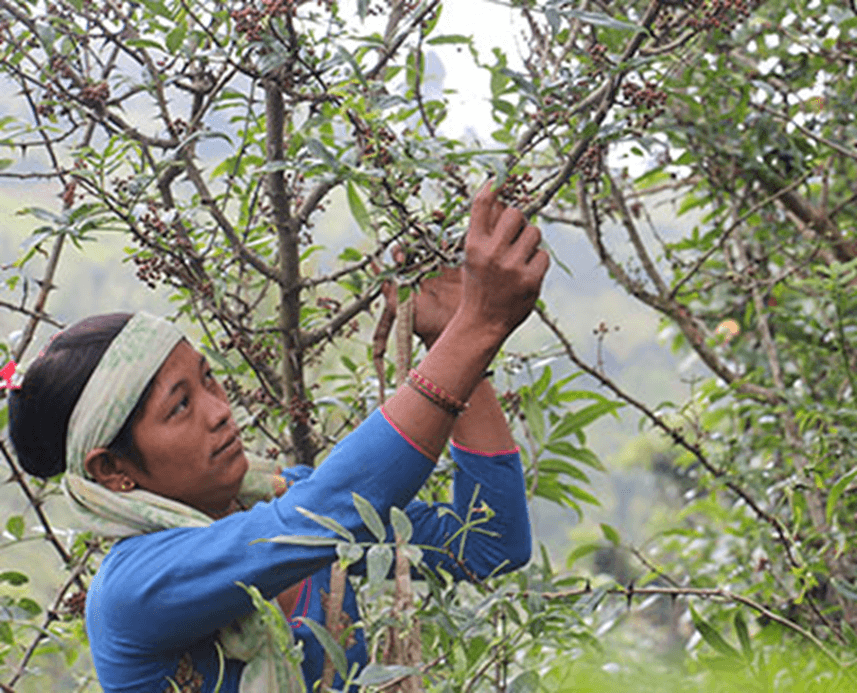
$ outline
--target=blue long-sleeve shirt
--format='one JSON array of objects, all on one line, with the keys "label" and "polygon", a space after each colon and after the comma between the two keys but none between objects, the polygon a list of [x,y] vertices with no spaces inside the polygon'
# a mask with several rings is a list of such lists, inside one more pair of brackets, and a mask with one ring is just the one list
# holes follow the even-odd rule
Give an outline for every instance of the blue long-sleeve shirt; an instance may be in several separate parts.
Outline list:
[{"label": "blue long-sleeve shirt", "polygon": [[[195,693],[213,692],[220,667],[214,638],[218,629],[254,611],[250,598],[235,582],[255,585],[268,600],[292,585],[303,582],[290,623],[304,650],[303,669],[309,691],[321,675],[325,653],[298,616],[324,623],[323,595],[329,592],[330,566],[336,555],[333,547],[250,542],[286,534],[336,537],[331,532],[296,510],[300,507],[337,520],[360,541],[374,541],[353,504],[352,491],[368,500],[386,522],[392,506],[403,508],[414,526],[412,544],[442,547],[461,526],[452,515],[438,516],[439,507],[412,500],[431,472],[434,464],[402,437],[378,410],[338,445],[317,469],[294,468],[283,473],[294,484],[283,497],[216,521],[204,528],[177,528],[124,539],[112,547],[89,588],[86,606],[86,625],[97,674],[105,693],[158,693],[172,690],[168,677]],[[464,518],[478,484],[477,506],[484,502],[497,514],[481,527],[499,536],[469,532],[464,545],[464,569],[444,552],[424,551],[424,560],[430,568],[442,567],[457,579],[487,576],[502,564],[501,573],[523,565],[530,557],[531,543],[523,477],[518,453],[484,455],[452,446],[455,465],[453,511]],[[228,659],[221,693],[237,693],[243,662]],[[357,629],[353,644],[345,651],[350,662],[367,663],[364,634]],[[347,580],[343,610],[355,623],[359,618],[355,594]],[[459,536],[451,545],[453,556],[458,554]]]}]

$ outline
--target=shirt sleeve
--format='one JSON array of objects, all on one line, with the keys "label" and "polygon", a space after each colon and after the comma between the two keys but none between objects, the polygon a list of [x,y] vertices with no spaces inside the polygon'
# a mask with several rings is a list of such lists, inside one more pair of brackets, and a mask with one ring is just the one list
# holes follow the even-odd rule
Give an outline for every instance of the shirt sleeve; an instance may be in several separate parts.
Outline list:
[{"label": "shirt sleeve", "polygon": [[296,483],[280,498],[198,528],[177,528],[122,540],[110,550],[90,588],[87,606],[87,628],[93,641],[107,638],[122,649],[143,654],[183,647],[252,612],[252,602],[236,582],[256,586],[267,600],[333,561],[336,553],[333,546],[296,545],[253,541],[285,535],[336,538],[336,533],[302,514],[300,508],[335,520],[359,541],[371,541],[371,537],[354,506],[352,492],[363,496],[386,521],[392,506],[406,507],[430,474],[434,463],[410,444],[376,411],[354,432],[337,445],[325,461],[311,473],[295,472]]},{"label": "shirt sleeve", "polygon": [[[483,579],[493,574],[502,574],[525,565],[531,557],[532,543],[525,485],[519,452],[515,450],[487,453],[468,449],[452,443],[451,452],[455,465],[452,502],[431,504],[421,501],[413,501],[404,509],[414,528],[410,543],[422,547],[424,564],[436,572],[440,567],[456,580]],[[362,560],[351,569],[353,573],[364,574],[366,567]],[[388,527],[388,541],[393,541],[393,529]],[[464,524],[472,524],[471,528],[463,530]]]}]

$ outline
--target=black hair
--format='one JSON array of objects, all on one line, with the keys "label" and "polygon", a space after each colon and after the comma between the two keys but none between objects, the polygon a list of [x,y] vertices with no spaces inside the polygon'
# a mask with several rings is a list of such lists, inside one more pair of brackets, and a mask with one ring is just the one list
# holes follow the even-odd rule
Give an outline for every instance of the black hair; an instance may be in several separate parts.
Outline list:
[{"label": "black hair", "polygon": [[[131,313],[114,313],[88,317],[54,336],[49,345],[27,369],[21,388],[10,392],[9,413],[10,436],[20,464],[29,473],[40,478],[49,478],[66,470],[66,442],[69,419],[83,389],[112,341],[132,317]],[[107,447],[110,452],[129,461],[143,473],[147,473],[146,465],[133,439],[133,425],[142,413],[151,391],[154,380],[153,376],[117,436]]]}]

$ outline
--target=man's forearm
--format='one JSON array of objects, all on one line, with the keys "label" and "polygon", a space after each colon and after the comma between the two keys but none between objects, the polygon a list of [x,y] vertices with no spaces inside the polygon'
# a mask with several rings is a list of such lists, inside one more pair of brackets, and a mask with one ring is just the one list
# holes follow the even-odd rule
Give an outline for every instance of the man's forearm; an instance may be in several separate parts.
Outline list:
[{"label": "man's forearm", "polygon": [[514,450],[516,445],[493,387],[488,378],[483,378],[470,397],[470,407],[456,419],[452,434],[453,441],[458,445],[472,451],[489,454]]},{"label": "man's forearm", "polygon": [[[466,402],[472,399],[476,390],[482,388],[482,374],[496,353],[502,341],[502,335],[492,334],[474,322],[455,317],[434,344],[419,366],[420,374],[458,400]],[[467,411],[456,417],[407,385],[402,385],[384,407],[387,416],[403,435],[415,444],[433,459],[437,459],[451,434],[456,421],[467,415]],[[484,395],[477,395],[482,409]],[[471,426],[465,422],[465,430]],[[477,420],[483,415],[477,414]]]}]

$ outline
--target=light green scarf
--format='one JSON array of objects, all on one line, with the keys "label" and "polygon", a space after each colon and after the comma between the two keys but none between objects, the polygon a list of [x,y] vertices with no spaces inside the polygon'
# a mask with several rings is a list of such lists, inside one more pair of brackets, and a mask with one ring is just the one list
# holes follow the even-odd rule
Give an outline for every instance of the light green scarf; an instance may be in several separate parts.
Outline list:
[{"label": "light green scarf", "polygon": [[[85,454],[96,448],[108,446],[120,431],[148,383],[184,336],[174,325],[144,313],[136,313],[111,343],[83,390],[69,420],[66,458],[67,470],[62,481],[64,492],[82,528],[104,537],[121,538],[177,527],[204,527],[214,522],[207,515],[180,502],[139,489],[128,492],[114,492],[95,482],[84,469]],[[246,662],[240,681],[240,693],[304,693],[305,687],[291,630],[287,628],[286,655],[282,654],[282,632],[278,635],[271,622],[272,610],[258,611],[218,633],[226,657]],[[248,507],[260,500],[269,500],[273,495],[272,480],[273,466],[251,454],[247,454],[250,467],[242,484],[238,500]]]}]

